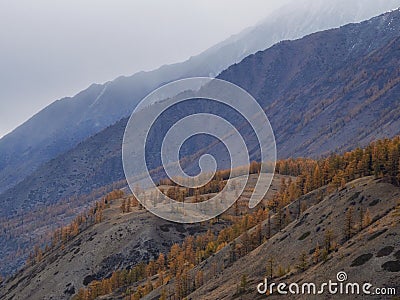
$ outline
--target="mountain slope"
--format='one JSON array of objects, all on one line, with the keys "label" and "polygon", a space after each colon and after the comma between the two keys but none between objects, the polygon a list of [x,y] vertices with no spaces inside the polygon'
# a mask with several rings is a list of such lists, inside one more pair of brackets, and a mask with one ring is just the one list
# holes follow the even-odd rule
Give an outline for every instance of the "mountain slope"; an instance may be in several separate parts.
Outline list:
[{"label": "mountain slope", "polygon": [[[398,67],[399,53],[400,12],[397,10],[363,23],[345,26],[341,28],[311,35],[300,40],[280,43],[269,49],[251,56],[222,73],[220,77],[233,81],[251,92],[265,109],[275,131],[279,157],[308,155],[317,156],[327,152],[354,148],[382,136],[390,137],[399,133],[399,71]],[[19,184],[0,195],[1,204],[0,217],[12,217],[13,212],[22,212],[38,206],[54,203],[75,194],[84,194],[99,186],[106,185],[124,178],[121,161],[121,147],[123,133],[127,119],[123,120],[81,143],[75,148],[43,165]],[[18,250],[2,244],[3,253]],[[246,127],[243,132],[246,136]]]},{"label": "mountain slope", "polygon": [[[262,245],[226,269],[222,269],[218,277],[214,278],[190,295],[187,299],[232,299],[236,297],[236,285],[240,283],[240,279],[243,274],[247,274],[248,282],[247,292],[240,295],[241,299],[265,299],[266,295],[259,295],[255,287],[265,279],[269,259],[273,259],[273,272],[274,282],[296,283],[310,282],[321,283],[329,280],[336,281],[336,275],[340,270],[347,273],[349,282],[357,282],[361,284],[367,281],[377,287],[391,287],[400,288],[400,284],[398,271],[388,271],[384,265],[389,261],[397,261],[400,249],[399,236],[400,223],[398,203],[400,193],[400,189],[385,183],[368,177],[351,182],[342,190],[326,197],[318,204],[308,209],[301,220],[295,221]],[[347,241],[342,242],[346,213],[351,206],[354,210],[354,223],[359,223],[358,215],[361,207],[371,212],[372,223]],[[333,230],[333,242],[338,243],[337,248],[325,261],[313,262],[313,256],[317,245],[324,246],[324,235],[327,230]],[[302,272],[298,270],[298,266],[301,262],[299,258],[302,253],[306,253],[306,270]],[[310,299],[308,295],[287,295],[288,299]],[[278,275],[278,268],[291,269],[283,275]],[[364,299],[363,296],[351,295],[349,299]],[[279,299],[283,297],[275,294],[267,298]],[[384,255],[382,249],[392,249]],[[362,255],[369,258],[361,262]],[[205,273],[207,269],[206,262],[203,266]],[[223,256],[216,260],[223,261]]]},{"label": "mountain slope", "polygon": [[[335,280],[337,272],[346,271],[350,282],[370,282],[376,287],[391,287],[400,288],[398,271],[389,267],[399,262],[400,243],[398,238],[400,226],[399,202],[400,188],[388,183],[384,180],[371,177],[364,177],[348,183],[341,189],[328,193],[326,187],[311,192],[301,197],[301,201],[309,208],[304,211],[299,219],[295,218],[298,204],[296,200],[290,206],[291,222],[281,230],[274,231],[272,237],[252,251],[233,262],[231,258],[231,243],[226,246],[194,268],[191,273],[203,272],[204,284],[189,295],[187,299],[264,299],[265,295],[257,295],[256,286],[265,278],[269,259],[273,260],[273,282],[310,282],[321,283],[330,279]],[[174,242],[179,242],[188,234],[197,234],[203,232],[205,226],[191,225],[181,225],[159,219],[146,212],[135,209],[130,213],[121,215],[119,211],[120,201],[116,201],[105,213],[105,220],[101,223],[93,226],[81,233],[63,247],[49,253],[39,263],[27,268],[9,280],[3,288],[2,299],[69,299],[81,287],[98,278],[109,277],[113,270],[125,268],[157,256],[158,251],[164,251]],[[173,295],[175,287],[175,279],[167,280],[164,285],[151,292],[142,299],[159,299],[162,290]],[[353,233],[351,239],[344,239],[346,218],[349,208],[353,209]],[[331,231],[331,250],[325,259],[322,254],[327,231]],[[111,294],[100,299],[123,299],[126,289],[118,289]],[[370,221],[360,229],[360,209],[370,214]],[[238,293],[237,288],[241,281],[242,275],[248,276],[245,291]],[[301,253],[305,254],[305,271],[299,270]],[[315,250],[317,246],[322,247],[319,259],[315,261]],[[267,220],[261,227],[264,235],[267,231]],[[274,227],[278,222],[275,217],[270,220]],[[309,295],[303,298],[297,295],[292,299],[309,299]],[[238,237],[237,245],[241,242],[242,237]],[[363,299],[353,295],[351,299]],[[150,280],[157,281],[157,275]],[[143,284],[147,281],[143,280],[138,283]],[[213,227],[223,225],[217,223]],[[363,260],[359,257],[369,257]]]},{"label": "mountain slope", "polygon": [[[111,276],[112,272],[118,269],[129,269],[141,262],[147,262],[151,259],[157,259],[159,253],[167,253],[174,243],[181,243],[186,236],[203,234],[210,228],[217,233],[230,222],[222,220],[212,226],[206,224],[180,224],[166,221],[153,215],[145,210],[134,207],[130,213],[121,213],[120,206],[124,199],[115,199],[104,212],[103,221],[87,228],[73,239],[44,256],[42,261],[33,266],[29,266],[12,277],[0,291],[0,299],[68,299],[82,287],[86,286],[93,280]],[[266,199],[270,199],[279,189],[281,178],[289,177],[277,175],[274,179],[270,190]]]},{"label": "mountain slope", "polygon": [[122,169],[121,150],[122,137],[126,124],[126,118],[79,144],[73,149],[41,166],[31,175],[26,178],[15,187],[9,190],[5,194],[9,203],[14,203],[6,209],[1,209],[0,214],[1,217],[11,216],[19,210],[27,210],[40,204],[53,204],[62,198],[77,194],[88,194],[93,190],[124,178],[124,174]]},{"label": "mountain slope", "polygon": [[167,82],[186,77],[197,76],[214,76],[232,64],[239,61],[250,54],[268,47],[281,40],[298,38],[313,32],[339,26],[351,22],[359,21],[394,8],[400,5],[400,0],[381,1],[371,0],[343,1],[344,0],[331,1],[328,6],[321,0],[310,0],[302,3],[292,3],[273,13],[266,21],[231,38],[182,63],[162,67],[157,70],[149,72],[141,72],[129,77],[121,77],[101,85],[95,84],[73,97],[64,98],[55,102],[43,110],[12,132],[0,140],[0,193],[13,186],[35,170],[42,164],[74,147],[81,141],[123,118],[128,116],[137,103],[148,93],[157,87]]},{"label": "mountain slope", "polygon": [[[252,174],[247,188],[240,196],[236,205],[220,216],[209,222],[192,226],[178,225],[172,222],[165,222],[134,206],[133,213],[126,209],[126,199],[111,200],[111,208],[106,208],[110,203],[106,198],[102,201],[104,209],[99,223],[97,210],[91,213],[91,220],[96,212],[95,225],[83,226],[88,218],[79,218],[81,226],[66,227],[58,233],[52,247],[42,255],[38,250],[33,263],[5,282],[1,291],[5,298],[36,299],[66,298],[77,292],[75,288],[87,284],[87,289],[79,289],[78,299],[94,299],[101,295],[101,299],[123,299],[128,293],[148,299],[159,299],[161,293],[174,294],[180,299],[188,296],[193,299],[233,299],[237,297],[248,299],[261,296],[256,294],[255,287],[263,279],[267,271],[274,281],[291,281],[300,282],[332,279],[330,271],[344,270],[358,282],[371,281],[375,287],[399,287],[400,257],[399,231],[400,227],[400,171],[399,167],[400,147],[400,137],[373,142],[365,148],[315,161],[310,159],[290,159],[277,162],[276,170],[277,174],[289,174],[298,178],[277,175],[271,189],[258,209],[251,210],[247,207],[258,173]],[[174,245],[167,254],[168,265],[164,259],[157,263],[149,262],[146,268],[128,268],[134,263],[149,258],[146,252],[155,253],[160,250],[159,242],[166,242],[164,234],[158,231],[158,224],[161,231],[169,233],[171,227],[175,229],[167,241],[173,240],[186,230],[195,229],[181,245]],[[196,233],[207,229],[218,231],[218,236],[209,231],[205,234]],[[185,202],[196,201],[195,197],[186,197]],[[69,237],[62,232],[76,232]],[[172,186],[161,185],[164,191]],[[219,177],[217,187],[224,180]],[[149,223],[153,218],[155,227]],[[315,278],[314,274],[320,274],[320,278]]]},{"label": "mountain slope", "polygon": [[86,285],[92,280],[107,277],[117,268],[129,268],[141,262],[157,258],[160,252],[164,253],[175,243],[179,243],[189,234],[196,234],[203,233],[204,228],[193,225],[172,224],[153,215],[143,210],[133,209],[131,213],[122,215],[119,208],[120,201],[113,203],[111,208],[106,211],[105,220],[83,232],[64,247],[53,252],[39,264],[33,267],[29,267],[24,271],[13,278],[10,283],[0,294],[1,299],[68,299],[80,288]]},{"label": "mountain slope", "polygon": [[[224,71],[219,78],[225,79],[237,84],[252,93],[266,111],[275,133],[279,157],[304,156],[320,156],[329,152],[342,151],[368,144],[372,140],[382,137],[392,137],[400,133],[400,104],[398,97],[400,93],[398,62],[400,58],[400,9],[365,22],[311,35],[299,40],[280,43],[267,50],[251,56]],[[0,198],[9,212],[19,208],[24,203],[29,206],[39,202],[54,202],[75,193],[85,193],[97,186],[105,185],[124,178],[121,160],[121,146],[126,118],[102,132],[82,143],[76,148],[44,165],[15,187],[0,195]],[[245,127],[243,134],[247,133]]]},{"label": "mountain slope", "polygon": [[371,139],[397,135],[399,126],[399,84],[400,80],[398,67],[400,38],[400,11],[398,10],[363,23],[345,26],[339,29],[314,34],[297,41],[280,43],[267,50],[248,57],[240,63],[229,68],[218,77],[233,82],[250,92],[260,103],[269,117],[275,133],[280,156],[298,156],[321,155],[331,151],[341,151],[367,144]]}]

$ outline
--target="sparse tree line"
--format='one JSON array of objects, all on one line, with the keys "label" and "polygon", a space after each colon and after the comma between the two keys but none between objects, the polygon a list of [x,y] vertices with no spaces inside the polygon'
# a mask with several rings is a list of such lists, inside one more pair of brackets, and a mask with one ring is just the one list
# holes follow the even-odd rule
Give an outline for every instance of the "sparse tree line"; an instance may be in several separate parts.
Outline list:
[{"label": "sparse tree line", "polygon": [[135,196],[131,195],[130,196],[124,197],[120,197],[118,198],[122,198],[120,207],[120,211],[123,213],[129,213],[131,212],[133,207],[139,207],[139,209],[143,209],[142,205],[139,202],[136,198]]},{"label": "sparse tree line", "polygon": [[81,232],[90,226],[102,222],[104,209],[108,207],[113,200],[118,199],[124,196],[124,192],[120,190],[113,190],[101,199],[102,200],[96,202],[90,209],[85,212],[80,214],[68,225],[55,230],[52,235],[50,243],[46,243],[45,247],[40,247],[39,245],[35,245],[34,250],[29,255],[27,261],[27,265],[32,265],[41,261],[44,255],[54,249],[65,246],[65,244],[76,236]]},{"label": "sparse tree line", "polygon": [[291,159],[279,161],[278,160],[276,170],[278,174],[298,176],[298,187],[306,193],[329,183],[330,191],[343,187],[345,183],[361,177],[374,175],[377,178],[385,178],[391,183],[399,187],[400,184],[400,137],[394,137],[396,138],[379,140],[372,143],[364,149],[359,148],[341,155],[335,154],[323,159],[317,161],[309,159]]},{"label": "sparse tree line", "polygon": [[[166,179],[162,179],[158,182],[160,186],[168,186],[168,188],[161,188],[161,192],[170,198],[180,202],[184,202],[186,197],[194,197],[193,202],[198,203],[209,199],[203,195],[221,192],[224,188],[226,184],[226,180],[230,179],[230,176],[234,177],[246,174],[256,174],[260,172],[261,168],[261,164],[253,160],[248,167],[243,167],[237,168],[233,170],[223,170],[217,171],[209,182],[202,186],[197,188],[189,188],[181,186],[177,184],[172,180],[168,178]],[[193,182],[190,182],[190,185],[193,185]],[[184,181],[182,178],[180,181]]]},{"label": "sparse tree line", "polygon": [[[246,253],[260,244],[263,240],[261,236],[261,225],[255,233],[250,236],[246,232],[266,218],[267,211],[260,209],[252,214],[240,217],[233,225],[222,230],[218,235],[214,235],[210,229],[206,233],[195,236],[188,236],[181,245],[177,244],[172,245],[169,252],[165,255],[162,252],[156,260],[150,260],[143,268],[143,264],[136,266],[130,270],[120,270],[113,272],[110,278],[91,282],[88,287],[80,290],[74,299],[95,299],[101,295],[105,295],[122,288],[125,288],[128,295],[128,299],[139,299],[147,294],[156,288],[165,284],[172,278],[174,278],[174,293],[177,299],[181,299],[202,285],[207,279],[202,271],[198,271],[193,275],[191,271],[194,267],[229,244],[228,243],[235,239],[244,233],[245,235],[237,245],[233,251],[237,254],[232,255],[238,258]],[[134,289],[129,287],[139,281],[144,281]],[[137,277],[139,266],[141,271]]]},{"label": "sparse tree line", "polygon": [[[391,140],[386,139],[375,142],[363,149],[359,148],[341,155],[334,155],[318,160],[314,160],[302,158],[281,160],[276,163],[276,173],[293,176],[297,179],[282,180],[280,190],[267,205],[250,214],[232,219],[234,224],[222,230],[216,236],[209,230],[206,234],[187,237],[181,245],[174,244],[166,255],[162,254],[156,260],[152,260],[146,264],[141,263],[130,270],[120,270],[113,272],[110,278],[92,282],[86,288],[80,289],[74,300],[86,299],[95,299],[99,296],[122,290],[126,292],[127,299],[139,299],[150,292],[155,288],[162,286],[174,278],[174,291],[162,290],[161,299],[165,299],[173,293],[176,299],[182,299],[207,281],[213,276],[212,272],[204,273],[200,271],[193,273],[193,268],[201,262],[228,245],[230,249],[229,260],[231,264],[263,243],[273,235],[273,230],[280,230],[293,220],[287,205],[291,203],[299,197],[323,186],[328,185],[328,192],[343,188],[346,183],[358,178],[372,175],[378,178],[382,178],[395,185],[400,185],[400,137]],[[359,213],[359,225],[355,226],[354,210],[349,209],[344,220],[343,236],[346,240],[353,235],[355,228],[362,229],[369,225],[371,221],[370,211],[366,210]],[[326,229],[323,245],[317,244],[311,260],[315,263],[327,259],[329,253],[337,247],[336,237],[332,230]],[[270,276],[287,273],[290,268],[282,266],[274,266],[272,257],[268,269]],[[214,182],[201,192],[208,193],[215,191],[225,179],[226,175],[213,177]],[[306,269],[309,264],[309,260],[306,254],[302,253],[299,258],[298,270]],[[242,278],[239,288],[241,292],[246,289],[246,278]],[[301,207],[299,202],[299,211],[297,218],[306,207]],[[259,170],[259,165],[253,162],[253,170]],[[175,192],[180,190],[180,186],[172,186]],[[172,183],[166,181],[159,184],[167,185]],[[202,194],[194,189],[193,195]],[[215,266],[214,274],[218,271]]]},{"label": "sparse tree line", "polygon": [[[299,190],[292,195],[295,183],[290,178],[287,182],[282,178],[280,191],[274,196],[273,200],[267,203],[267,207],[261,207],[252,213],[232,218],[226,217],[234,224],[221,230],[216,237],[210,230],[205,234],[187,237],[182,245],[174,244],[165,256],[161,253],[157,260],[152,260],[146,264],[140,276],[131,276],[131,272],[137,274],[136,266],[130,270],[118,270],[112,273],[111,277],[92,282],[85,288],[79,290],[74,300],[84,299],[88,300],[120,290],[126,290],[127,299],[140,299],[149,293],[154,289],[164,285],[172,278],[174,279],[174,287],[173,291],[162,290],[161,300],[168,295],[174,294],[173,299],[182,299],[206,282],[216,276],[219,271],[215,264],[211,272],[205,273],[200,270],[193,273],[193,268],[228,245],[230,245],[229,252],[229,265],[234,262],[262,244],[283,226],[279,213],[275,213],[271,210],[276,206],[283,208],[290,202],[288,196],[293,197],[304,194]],[[287,208],[283,213],[286,224],[291,222],[289,210]]]}]

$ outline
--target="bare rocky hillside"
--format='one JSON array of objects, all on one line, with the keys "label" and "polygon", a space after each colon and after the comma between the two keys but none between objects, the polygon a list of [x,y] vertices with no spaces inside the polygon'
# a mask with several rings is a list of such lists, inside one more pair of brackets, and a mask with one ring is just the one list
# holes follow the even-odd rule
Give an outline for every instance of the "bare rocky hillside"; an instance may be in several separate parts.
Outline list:
[{"label": "bare rocky hillside", "polygon": [[[256,286],[264,280],[265,276],[269,276],[268,271],[269,259],[273,260],[273,282],[299,283],[308,282],[322,283],[331,280],[336,281],[337,272],[343,271],[347,273],[349,282],[363,283],[367,281],[376,287],[395,287],[400,294],[400,240],[399,236],[400,224],[400,189],[386,183],[367,177],[348,183],[344,189],[327,196],[319,203],[309,208],[300,219],[295,221],[262,245],[226,269],[221,269],[218,275],[188,297],[188,299],[265,299],[267,295],[259,295],[256,290]],[[323,249],[327,230],[332,230],[332,243],[335,244],[333,252],[328,255],[326,259],[319,258],[318,262],[315,261],[315,250],[318,245]],[[349,209],[353,209],[353,233],[350,239],[344,240],[345,232],[346,215]],[[360,208],[371,213],[371,223],[360,230]],[[245,292],[237,294],[237,285],[240,285],[242,274],[247,276],[248,285]],[[296,295],[284,299],[313,299],[308,295],[300,296]],[[363,296],[352,295],[346,299],[364,299]],[[301,257],[305,253],[304,272],[300,266],[303,262]],[[282,299],[279,295],[270,297],[272,299]],[[324,295],[325,299],[334,298]],[[286,269],[280,272],[279,268]]]},{"label": "bare rocky hillside", "polygon": [[[195,236],[205,232],[209,229],[216,233],[228,226],[231,222],[222,219],[213,225],[205,224],[182,224],[166,221],[157,217],[143,209],[136,207],[129,213],[121,213],[120,206],[123,199],[118,199],[111,203],[111,207],[105,210],[103,222],[94,225],[85,230],[64,246],[57,249],[44,256],[43,260],[31,267],[26,268],[11,278],[0,290],[0,299],[8,300],[25,299],[41,300],[46,299],[68,299],[82,287],[87,285],[94,280],[109,277],[114,270],[123,269],[129,269],[141,262],[147,262],[151,259],[157,258],[160,253],[167,253],[174,243],[180,243],[189,235]],[[286,176],[276,175],[269,191],[264,201],[270,199],[279,189],[281,178],[290,178]]]}]

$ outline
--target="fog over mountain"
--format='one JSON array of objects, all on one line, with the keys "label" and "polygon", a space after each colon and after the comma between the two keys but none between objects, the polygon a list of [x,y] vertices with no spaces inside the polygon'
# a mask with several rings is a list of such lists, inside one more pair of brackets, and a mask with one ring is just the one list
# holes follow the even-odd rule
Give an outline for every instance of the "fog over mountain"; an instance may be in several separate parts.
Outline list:
[{"label": "fog over mountain", "polygon": [[[275,134],[278,158],[299,157],[318,157],[334,152],[340,153],[365,145],[378,138],[392,137],[400,133],[400,104],[397,98],[400,89],[398,68],[400,35],[400,9],[358,24],[350,24],[337,29],[319,32],[295,41],[284,41],[248,57],[221,73],[218,78],[231,82],[250,92],[266,112]],[[15,214],[22,208],[30,210],[39,204],[49,205],[75,194],[87,194],[92,190],[124,179],[121,155],[122,141],[127,117],[82,142],[76,147],[44,164],[20,183],[0,195],[4,210],[0,212],[0,216]],[[151,160],[147,163],[150,169],[160,166],[160,144],[171,124],[194,111],[217,114],[237,126],[246,143],[252,159],[259,160],[259,154],[253,132],[249,126],[241,126],[237,113],[222,107],[211,106],[206,102],[193,102],[183,107],[174,108],[164,117],[165,122],[156,122],[147,153],[151,153]],[[213,156],[219,164],[227,153],[221,151],[220,144],[198,143],[194,141],[183,154],[188,155],[205,150]],[[144,118],[147,111],[153,111],[154,105],[142,110]],[[189,159],[189,166],[198,164],[197,159]],[[203,145],[209,145],[206,150]]]},{"label": "fog over mountain", "polygon": [[[225,68],[218,77],[237,84],[250,92],[267,112],[275,132],[279,157],[294,157],[298,156],[315,157],[332,152],[338,153],[364,145],[377,138],[390,137],[399,134],[400,123],[399,94],[399,54],[400,10],[385,14],[359,24],[348,25],[337,29],[316,33],[295,41],[285,41],[243,59],[244,55],[283,39],[291,38],[306,34],[319,26],[333,26],[331,22],[351,18],[359,18],[370,13],[371,6],[356,6],[367,1],[350,2],[338,1],[336,8],[328,7],[321,2],[312,2],[321,13],[310,13],[311,8],[305,4],[301,7],[289,6],[276,13],[280,18],[270,19],[230,39],[183,63],[163,67],[153,72],[141,72],[129,77],[121,77],[104,85],[94,84],[74,97],[58,100],[0,141],[0,200],[3,204],[0,215],[6,224],[13,215],[19,225],[19,217],[16,213],[29,214],[36,233],[10,235],[7,231],[2,231],[0,250],[1,255],[0,272],[10,274],[23,263],[23,252],[17,259],[13,255],[20,249],[28,249],[33,243],[32,239],[46,231],[46,226],[52,227],[55,219],[66,222],[64,214],[44,218],[42,225],[38,224],[40,208],[49,206],[56,207],[60,204],[60,199],[73,195],[89,193],[95,189],[124,178],[121,162],[121,144],[127,116],[144,95],[156,87],[171,80],[189,76],[201,76],[214,75]],[[70,208],[79,210],[80,206],[69,201]],[[22,222],[22,227],[27,226],[27,222]]]},{"label": "fog over mountain", "polygon": [[248,55],[267,48],[281,40],[298,38],[313,32],[365,19],[400,5],[400,1],[375,1],[369,0],[345,1],[339,0],[327,2],[320,0],[310,0],[299,2],[294,1],[274,13],[258,25],[230,38],[225,41],[182,63],[164,66],[154,71],[148,72],[140,72],[129,77],[120,77],[104,84],[95,84],[73,97],[64,98],[55,102],[47,107],[9,134],[0,140],[0,192],[10,188],[30,174],[42,164],[72,148],[82,141],[124,117],[128,116],[136,105],[145,95],[164,83],[181,78],[196,76],[215,76],[230,65],[238,62]]}]

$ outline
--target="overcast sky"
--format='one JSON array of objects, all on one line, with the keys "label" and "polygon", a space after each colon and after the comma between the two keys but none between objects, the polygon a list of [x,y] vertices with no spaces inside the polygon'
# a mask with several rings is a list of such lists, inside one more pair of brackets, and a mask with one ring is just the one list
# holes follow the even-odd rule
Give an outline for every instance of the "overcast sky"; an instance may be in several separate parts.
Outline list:
[{"label": "overcast sky", "polygon": [[72,96],[93,83],[102,83],[122,75],[129,75],[141,70],[151,70],[162,65],[185,60],[247,27],[255,24],[281,5],[282,0],[244,0],[240,1],[224,0],[141,0],[87,0],[83,1],[25,0],[0,0],[0,137],[7,133],[44,107],[57,99],[67,96]]}]

